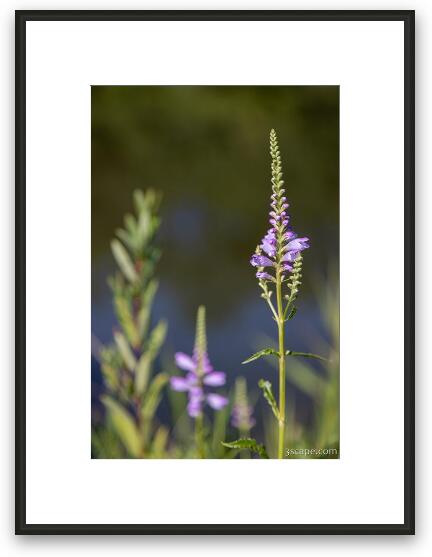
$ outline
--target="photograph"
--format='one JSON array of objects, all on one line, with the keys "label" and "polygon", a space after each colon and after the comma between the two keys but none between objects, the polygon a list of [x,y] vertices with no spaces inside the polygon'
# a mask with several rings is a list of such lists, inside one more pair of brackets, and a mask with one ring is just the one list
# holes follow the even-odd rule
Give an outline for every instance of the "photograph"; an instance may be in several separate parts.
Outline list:
[{"label": "photograph", "polygon": [[91,87],[91,367],[91,459],[340,459],[339,414],[339,86],[120,86],[100,85]]},{"label": "photograph", "polygon": [[103,10],[17,10],[15,18],[15,416],[15,532],[20,535],[229,536],[413,535],[415,531],[415,81],[415,13],[411,10]]}]

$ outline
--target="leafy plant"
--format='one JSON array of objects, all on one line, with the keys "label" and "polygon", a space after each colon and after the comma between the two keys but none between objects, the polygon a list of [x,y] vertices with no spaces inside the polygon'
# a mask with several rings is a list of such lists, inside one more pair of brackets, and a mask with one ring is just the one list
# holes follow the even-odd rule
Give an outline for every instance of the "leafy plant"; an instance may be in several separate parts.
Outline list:
[{"label": "leafy plant", "polygon": [[[282,459],[284,455],[286,416],[286,356],[302,356],[321,359],[321,357],[314,354],[298,352],[286,349],[285,342],[285,323],[294,318],[297,310],[295,305],[302,276],[302,252],[309,247],[309,238],[305,237],[299,238],[293,231],[290,225],[290,218],[287,212],[289,205],[285,195],[284,182],[282,178],[282,165],[276,132],[271,129],[270,136],[271,173],[272,191],[269,216],[270,228],[256,249],[251,259],[251,264],[257,268],[256,276],[262,292],[261,296],[267,303],[277,326],[278,334],[278,350],[271,348],[265,348],[254,354],[242,363],[248,363],[264,356],[277,356],[279,365],[279,403],[277,404],[269,382],[261,380],[259,385],[263,392],[265,398],[269,404],[278,423],[278,458]],[[276,299],[276,305],[271,301],[274,294]]]},{"label": "leafy plant", "polygon": [[166,322],[162,320],[152,328],[150,327],[152,306],[158,285],[155,276],[155,269],[161,253],[155,245],[155,237],[160,224],[158,213],[160,197],[154,190],[136,190],[134,194],[135,214],[126,214],[124,221],[124,227],[116,230],[116,238],[111,241],[111,250],[117,266],[117,272],[109,279],[118,326],[113,334],[113,342],[100,350],[102,374],[105,382],[106,392],[101,398],[106,410],[108,422],[129,457],[138,458],[159,456],[167,444],[167,430],[155,425],[155,415],[161,399],[161,393],[169,378],[166,373],[153,374],[153,367],[165,340],[167,328]]}]

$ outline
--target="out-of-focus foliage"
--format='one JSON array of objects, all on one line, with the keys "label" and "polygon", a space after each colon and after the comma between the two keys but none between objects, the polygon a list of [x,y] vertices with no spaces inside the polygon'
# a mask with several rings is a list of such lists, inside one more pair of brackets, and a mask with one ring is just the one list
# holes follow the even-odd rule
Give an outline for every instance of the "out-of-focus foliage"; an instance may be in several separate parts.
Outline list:
[{"label": "out-of-focus foliage", "polygon": [[133,458],[158,457],[165,451],[168,433],[165,427],[158,427],[154,418],[161,398],[161,391],[169,379],[166,373],[153,374],[152,368],[165,340],[167,325],[162,320],[151,329],[150,320],[153,300],[157,290],[157,282],[155,278],[155,269],[160,253],[153,243],[160,223],[158,215],[160,197],[154,190],[135,190],[134,196],[135,215],[127,214],[124,219],[124,227],[116,231],[116,238],[111,241],[112,254],[117,264],[117,272],[109,279],[118,326],[113,334],[113,343],[100,349],[101,368],[106,386],[106,393],[101,397],[106,410],[106,426],[100,426],[93,433],[93,452],[96,456],[110,458],[125,456]]}]

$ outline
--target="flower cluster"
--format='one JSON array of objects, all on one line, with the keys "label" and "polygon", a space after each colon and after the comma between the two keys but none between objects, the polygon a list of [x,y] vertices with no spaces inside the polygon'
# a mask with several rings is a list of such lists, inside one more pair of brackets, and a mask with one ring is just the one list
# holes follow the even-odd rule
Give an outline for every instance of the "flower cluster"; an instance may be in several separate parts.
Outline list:
[{"label": "flower cluster", "polygon": [[177,367],[187,372],[186,377],[174,376],[170,379],[171,388],[176,391],[188,392],[188,401],[187,410],[192,419],[202,415],[203,407],[205,403],[215,410],[220,410],[228,404],[228,400],[226,397],[214,392],[206,392],[206,387],[219,387],[225,385],[226,381],[226,374],[221,371],[214,371],[209,359],[207,352],[207,347],[205,327],[205,307],[200,307],[198,311],[196,338],[194,351],[192,357],[186,354],[179,352],[175,354],[175,360]]},{"label": "flower cluster", "polygon": [[[276,278],[272,273],[272,269],[277,273],[290,273],[293,269],[293,264],[301,252],[309,247],[309,241],[307,237],[298,238],[289,225],[289,216],[287,212],[289,205],[283,187],[281,159],[275,131],[271,129],[270,138],[270,152],[272,160],[272,181],[271,210],[269,214],[271,227],[257,248],[250,261],[253,266],[258,268],[256,276],[261,280],[276,282]],[[268,267],[268,271],[263,270]]]}]

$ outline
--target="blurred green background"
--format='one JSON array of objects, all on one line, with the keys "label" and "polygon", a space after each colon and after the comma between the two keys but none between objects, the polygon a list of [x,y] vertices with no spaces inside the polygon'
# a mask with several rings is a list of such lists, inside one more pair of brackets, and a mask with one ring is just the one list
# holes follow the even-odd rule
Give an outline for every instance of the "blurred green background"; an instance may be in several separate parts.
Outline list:
[{"label": "blurred green background", "polygon": [[[169,324],[166,352],[192,351],[195,313],[199,304],[207,306],[210,355],[216,368],[226,371],[231,385],[238,374],[247,376],[249,389],[254,391],[259,377],[276,378],[276,371],[263,360],[245,367],[240,364],[250,353],[263,346],[262,339],[268,336],[275,338],[276,331],[267,306],[259,296],[259,290],[249,258],[268,227],[270,180],[269,131],[274,127],[278,134],[292,226],[299,235],[311,237],[311,247],[304,255],[304,279],[296,318],[288,324],[287,341],[288,348],[315,352],[319,343],[339,344],[328,327],[319,302],[320,292],[331,288],[338,293],[339,223],[339,88],[335,86],[235,86],[93,86],[92,95],[92,333],[101,343],[110,340],[114,323],[111,296],[105,280],[114,268],[109,242],[131,208],[134,188],[155,188],[163,193],[159,242],[163,253],[159,268],[160,289],[157,297],[154,320],[165,316]],[[307,428],[313,427],[314,398],[293,382],[288,389],[298,422]],[[102,386],[97,362],[92,359],[92,399],[94,424],[102,419],[98,399]],[[325,373],[316,363],[315,370],[318,375]],[[258,403],[256,413],[263,411]],[[337,303],[332,311],[338,313]]]}]

